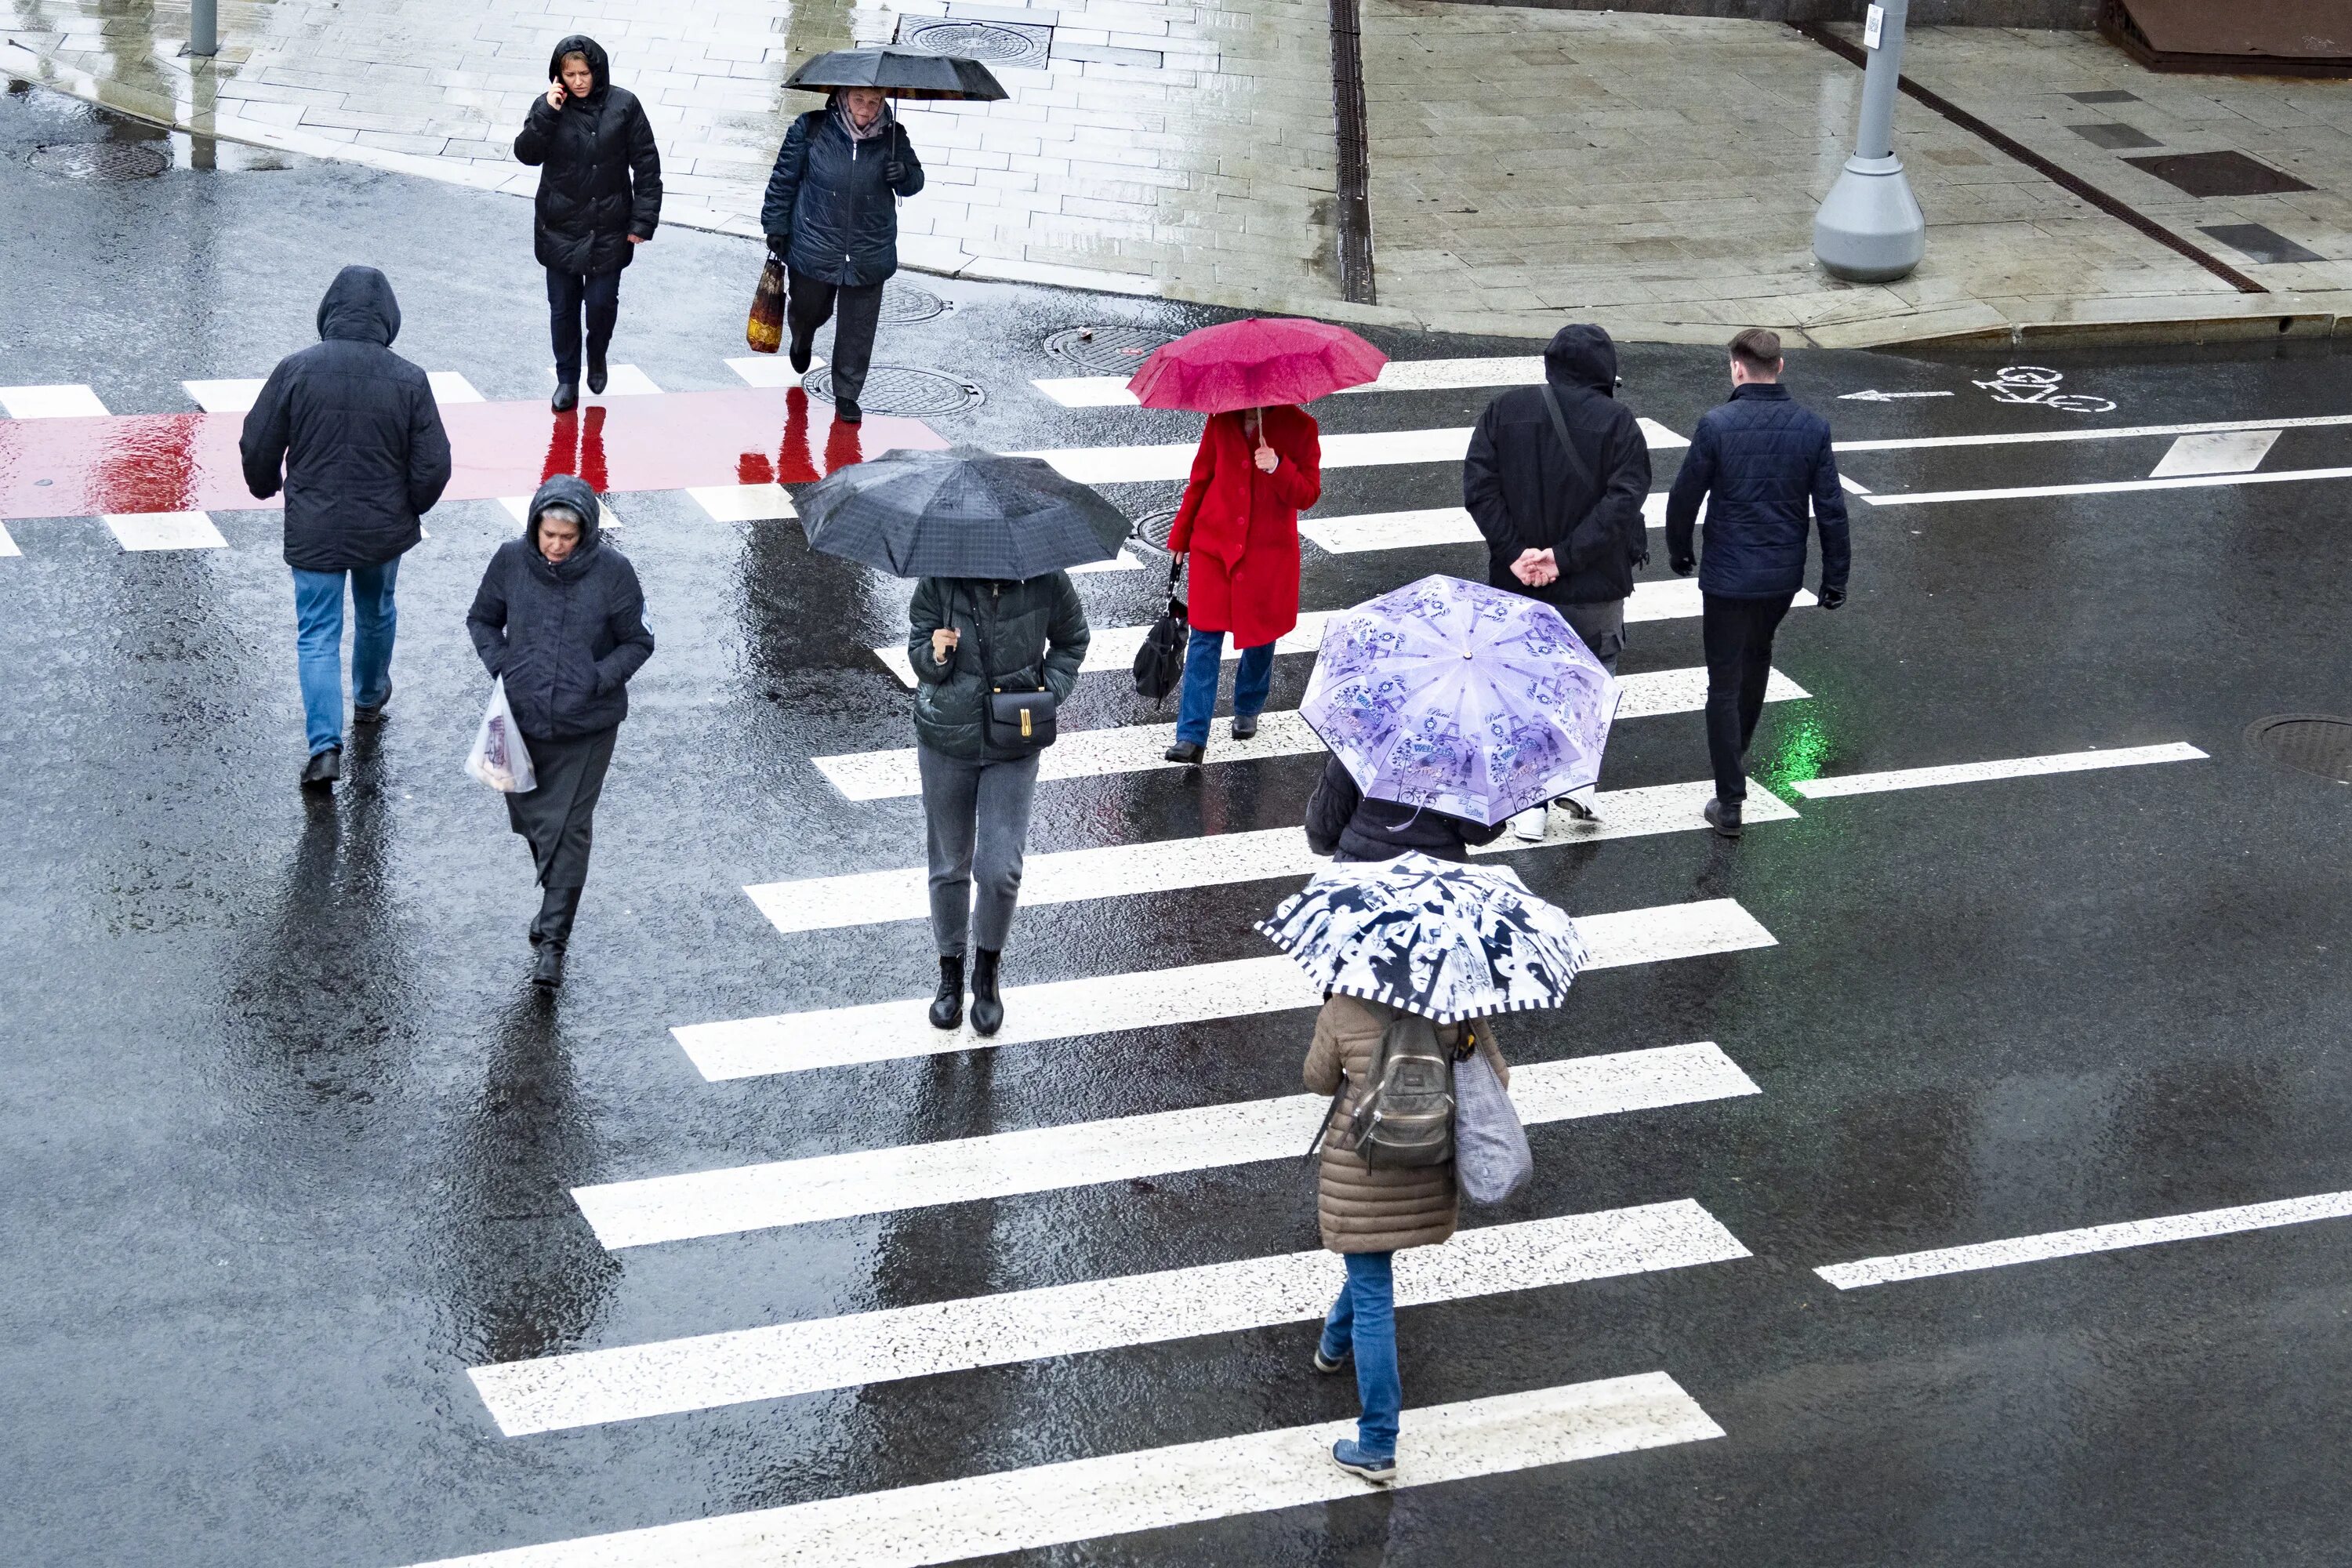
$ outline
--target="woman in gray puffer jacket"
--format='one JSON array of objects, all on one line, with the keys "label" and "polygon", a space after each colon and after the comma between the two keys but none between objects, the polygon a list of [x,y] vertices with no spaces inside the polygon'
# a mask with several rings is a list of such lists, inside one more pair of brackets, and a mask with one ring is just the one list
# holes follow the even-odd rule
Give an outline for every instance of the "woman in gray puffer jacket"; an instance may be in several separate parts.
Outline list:
[{"label": "woman in gray puffer jacket", "polygon": [[544,899],[530,936],[536,952],[532,983],[549,988],[562,983],[564,952],[582,893],[592,844],[593,816],[620,724],[628,712],[626,684],[655,651],[654,637],[644,622],[644,595],[627,557],[600,537],[598,500],[586,482],[562,474],[546,480],[531,500],[523,536],[503,543],[492,556],[467,616],[468,632],[488,671],[504,682],[509,707],[535,768],[536,788],[507,796],[511,829],[530,844]]},{"label": "woman in gray puffer jacket", "polygon": [[982,733],[982,712],[990,687],[1049,690],[1058,707],[1073,691],[1090,637],[1080,601],[1066,572],[1057,571],[1015,583],[954,578],[921,578],[912,597],[908,652],[917,680],[914,717],[927,830],[931,922],[940,958],[939,987],[929,1016],[935,1027],[953,1029],[963,1020],[964,955],[969,936],[975,944],[971,978],[972,1026],[982,1036],[993,1036],[1003,1021],[997,967],[1016,904],[1040,753],[992,751]]}]

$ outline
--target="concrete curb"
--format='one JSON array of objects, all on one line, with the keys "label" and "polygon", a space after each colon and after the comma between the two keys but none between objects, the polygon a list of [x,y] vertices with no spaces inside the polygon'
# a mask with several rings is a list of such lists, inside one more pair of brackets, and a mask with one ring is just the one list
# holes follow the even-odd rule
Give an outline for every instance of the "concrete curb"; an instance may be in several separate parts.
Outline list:
[{"label": "concrete curb", "polygon": [[[2016,322],[1979,300],[1903,316],[1778,326],[1786,339],[1811,347],[1921,352],[2039,347],[2187,346],[2205,343],[2352,337],[2352,290],[2311,295],[2187,296],[2084,300],[2067,320]],[[1541,342],[1570,320],[1596,321],[1621,342],[1719,345],[1730,333],[1722,323],[1647,321],[1604,310],[1532,312],[1424,312],[1256,288],[1170,290],[1160,280],[1133,274],[973,256],[950,240],[910,234],[900,241],[905,268],[939,277],[1020,283],[1465,336]],[[445,159],[358,145],[232,114],[219,114],[99,79],[11,39],[0,44],[0,72],[178,132],[512,195],[534,195],[537,172],[519,167],[508,174],[481,171]],[[663,222],[756,240],[763,237],[755,220],[674,197],[665,203]]]}]

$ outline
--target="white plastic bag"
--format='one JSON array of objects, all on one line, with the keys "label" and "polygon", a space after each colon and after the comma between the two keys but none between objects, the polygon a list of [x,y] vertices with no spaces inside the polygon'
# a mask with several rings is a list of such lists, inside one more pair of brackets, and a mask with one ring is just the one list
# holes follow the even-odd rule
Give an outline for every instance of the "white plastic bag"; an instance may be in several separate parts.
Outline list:
[{"label": "white plastic bag", "polygon": [[1461,1194],[1475,1205],[1489,1206],[1507,1202],[1532,1179],[1532,1157],[1527,1137],[1507,1092],[1484,1057],[1476,1053],[1454,1066],[1455,1157]]},{"label": "white plastic bag", "polygon": [[469,773],[495,789],[510,794],[529,793],[536,787],[535,771],[523,739],[516,728],[501,679],[495,681],[490,700],[466,764]]}]

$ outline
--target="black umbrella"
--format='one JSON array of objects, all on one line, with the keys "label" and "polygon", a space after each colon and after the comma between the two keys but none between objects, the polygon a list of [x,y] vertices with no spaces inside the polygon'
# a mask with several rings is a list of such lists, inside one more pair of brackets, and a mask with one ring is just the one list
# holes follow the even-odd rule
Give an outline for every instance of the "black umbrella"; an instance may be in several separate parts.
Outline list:
[{"label": "black umbrella", "polygon": [[812,547],[908,577],[953,577],[1013,581],[1115,556],[1131,527],[1124,514],[1092,489],[1066,478],[1041,459],[997,455],[974,447],[960,446],[944,451],[893,449],[874,459],[837,469],[801,494],[796,504]]},{"label": "black umbrella", "polygon": [[820,91],[856,87],[875,88],[898,99],[1001,100],[1008,95],[986,66],[975,59],[887,46],[824,52],[802,64],[786,81],[786,88]]}]

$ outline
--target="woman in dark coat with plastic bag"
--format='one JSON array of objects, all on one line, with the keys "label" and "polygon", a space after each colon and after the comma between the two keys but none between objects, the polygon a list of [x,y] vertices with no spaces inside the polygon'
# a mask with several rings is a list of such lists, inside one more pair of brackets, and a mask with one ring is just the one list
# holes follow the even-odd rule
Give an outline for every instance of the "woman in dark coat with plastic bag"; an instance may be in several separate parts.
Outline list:
[{"label": "woman in dark coat with plastic bag", "polygon": [[921,578],[912,598],[908,651],[917,679],[914,711],[919,775],[927,826],[930,915],[940,963],[939,986],[928,1016],[934,1026],[951,1030],[962,1021],[966,952],[971,948],[971,1022],[978,1035],[993,1036],[1003,1017],[997,967],[1016,905],[1041,753],[991,748],[983,730],[982,710],[989,689],[1050,691],[1057,708],[1072,692],[1090,639],[1083,608],[1066,571],[1056,571],[1014,583],[957,578]]},{"label": "woman in dark coat with plastic bag", "polygon": [[633,564],[599,532],[599,505],[593,490],[575,476],[559,475],[545,481],[530,502],[523,536],[503,543],[492,557],[467,616],[468,630],[488,671],[504,683],[507,701],[536,773],[536,788],[507,796],[512,830],[530,844],[544,898],[530,933],[536,956],[530,979],[547,988],[562,984],[565,952],[584,885],[592,843],[593,813],[628,704],[626,685],[655,650],[655,638],[644,620],[644,597]]},{"label": "woman in dark coat with plastic bag", "polygon": [[616,323],[620,277],[636,246],[652,239],[657,226],[663,194],[657,145],[647,117],[635,94],[610,84],[608,58],[593,38],[575,34],[558,42],[550,62],[550,89],[534,102],[513,148],[520,162],[542,170],[534,209],[534,254],[545,270],[557,384],[551,405],[559,413],[577,405],[581,375],[582,329],[585,320],[587,385],[596,395],[606,388],[606,352]]},{"label": "woman in dark coat with plastic bag", "polygon": [[898,269],[896,203],[922,190],[925,173],[883,92],[867,87],[834,89],[825,108],[799,115],[784,138],[767,187],[761,218],[771,253],[783,260],[788,273],[789,356],[796,373],[810,368],[814,332],[838,310],[831,368],[836,418],[853,425],[862,421],[860,398],[870,364],[884,283]]}]

